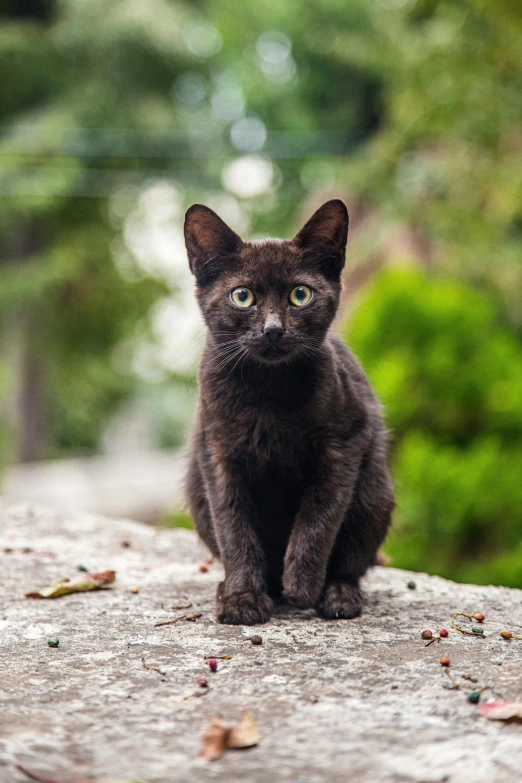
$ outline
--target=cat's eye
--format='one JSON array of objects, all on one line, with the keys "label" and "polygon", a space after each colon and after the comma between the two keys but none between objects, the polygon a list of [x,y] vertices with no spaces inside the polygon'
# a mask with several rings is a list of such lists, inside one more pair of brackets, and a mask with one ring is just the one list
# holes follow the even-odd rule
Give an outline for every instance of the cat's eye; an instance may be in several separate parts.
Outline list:
[{"label": "cat's eye", "polygon": [[289,298],[291,303],[295,306],[299,307],[303,306],[307,304],[311,301],[313,295],[313,291],[309,287],[304,285],[301,285],[294,288],[291,292]]},{"label": "cat's eye", "polygon": [[240,287],[235,289],[231,292],[230,297],[233,303],[237,306],[243,308],[247,308],[251,307],[254,303],[254,296],[252,292],[248,288]]}]

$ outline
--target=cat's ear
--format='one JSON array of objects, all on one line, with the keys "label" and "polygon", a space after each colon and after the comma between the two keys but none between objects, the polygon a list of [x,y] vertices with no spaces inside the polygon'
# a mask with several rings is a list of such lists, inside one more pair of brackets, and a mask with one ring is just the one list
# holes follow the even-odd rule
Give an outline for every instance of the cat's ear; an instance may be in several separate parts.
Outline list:
[{"label": "cat's ear", "polygon": [[333,199],[322,205],[312,216],[294,238],[294,243],[303,251],[310,251],[310,257],[315,256],[324,268],[323,272],[339,275],[344,265],[349,221],[348,211],[344,202],[339,199]]},{"label": "cat's ear", "polygon": [[184,226],[185,243],[191,272],[198,278],[209,275],[213,266],[222,263],[224,255],[238,252],[243,244],[239,236],[211,209],[201,204],[194,204],[186,211]]}]

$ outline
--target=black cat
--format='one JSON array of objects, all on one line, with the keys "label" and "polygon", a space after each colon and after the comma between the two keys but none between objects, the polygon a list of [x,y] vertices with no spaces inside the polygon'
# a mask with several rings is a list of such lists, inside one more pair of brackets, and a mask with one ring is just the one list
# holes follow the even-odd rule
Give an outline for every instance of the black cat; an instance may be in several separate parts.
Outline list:
[{"label": "black cat", "polygon": [[325,618],[353,618],[363,610],[359,581],[376,557],[389,525],[394,499],[386,458],[386,433],[379,405],[360,366],[344,344],[327,332],[338,308],[348,229],[348,212],[342,200],[330,200],[319,209],[291,241],[244,242],[209,208],[196,204],[185,213],[185,239],[191,271],[196,277],[196,294],[209,332],[199,374],[201,391],[187,480],[187,503],[201,538],[224,566],[225,577],[217,592],[217,616],[221,623],[252,624],[265,622],[270,618],[273,598],[281,595],[297,608],[315,607]]}]

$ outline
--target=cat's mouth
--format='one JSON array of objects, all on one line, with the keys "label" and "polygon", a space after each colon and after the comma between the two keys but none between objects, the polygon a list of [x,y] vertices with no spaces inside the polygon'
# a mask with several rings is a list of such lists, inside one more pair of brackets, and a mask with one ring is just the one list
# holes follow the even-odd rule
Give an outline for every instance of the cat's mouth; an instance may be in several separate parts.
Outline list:
[{"label": "cat's mouth", "polygon": [[267,361],[276,361],[282,359],[288,355],[288,350],[281,346],[276,344],[274,344],[262,348],[259,353],[262,358]]}]

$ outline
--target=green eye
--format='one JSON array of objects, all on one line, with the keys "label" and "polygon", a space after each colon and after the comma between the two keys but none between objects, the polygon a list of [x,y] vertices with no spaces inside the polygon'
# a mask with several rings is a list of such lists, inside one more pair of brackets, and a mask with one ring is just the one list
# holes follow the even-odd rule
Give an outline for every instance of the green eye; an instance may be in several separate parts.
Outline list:
[{"label": "green eye", "polygon": [[231,292],[230,297],[233,303],[237,306],[243,308],[247,308],[251,307],[254,303],[254,297],[253,293],[249,289],[240,287],[235,289]]},{"label": "green eye", "polygon": [[301,285],[294,288],[291,292],[289,297],[291,304],[298,307],[306,305],[312,299],[313,293],[312,289],[305,285]]}]

